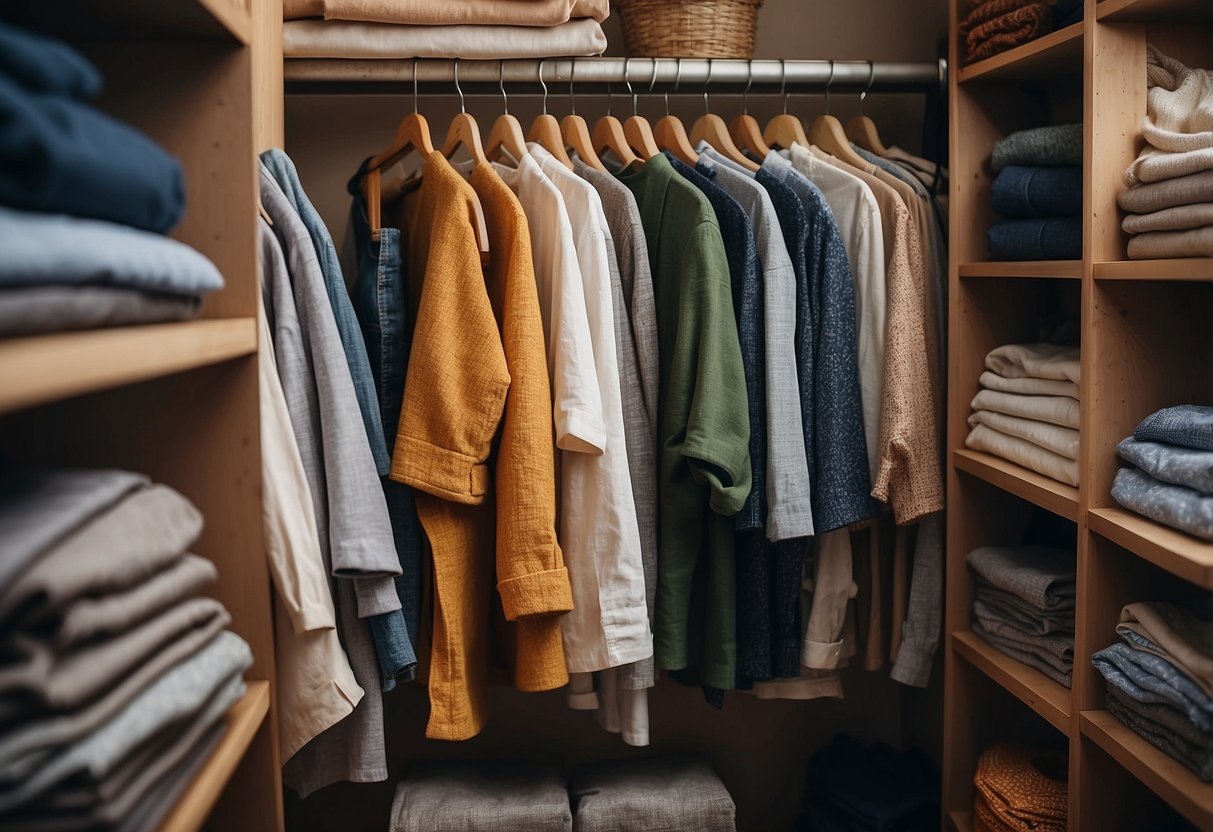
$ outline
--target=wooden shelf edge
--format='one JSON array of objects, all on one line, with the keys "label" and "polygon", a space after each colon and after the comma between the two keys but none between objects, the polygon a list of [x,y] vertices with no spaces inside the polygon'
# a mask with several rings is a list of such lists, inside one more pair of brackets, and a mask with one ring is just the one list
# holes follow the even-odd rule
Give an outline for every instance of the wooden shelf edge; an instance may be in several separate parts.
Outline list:
[{"label": "wooden shelf edge", "polygon": [[958,266],[959,277],[1026,278],[1081,279],[1083,270],[1082,260],[1057,260],[1055,261],[987,261],[964,263]]},{"label": "wooden shelf edge", "polygon": [[972,826],[971,812],[962,810],[954,810],[947,813],[950,829],[954,832],[971,832]]},{"label": "wooden shelf edge", "polygon": [[1205,783],[1179,762],[1173,759],[1122,724],[1109,712],[1102,710],[1091,710],[1080,713],[1080,728],[1082,735],[1090,739],[1123,767],[1196,826],[1202,829],[1213,828],[1213,784]]},{"label": "wooden shelf edge", "polygon": [[1175,258],[1177,259],[1097,262],[1093,264],[1093,275],[1097,280],[1174,281],[1213,281],[1213,258]]},{"label": "wooden shelf edge", "polygon": [[249,45],[252,41],[252,14],[250,9],[246,7],[239,7],[231,0],[193,0],[201,7],[235,39],[242,45]]},{"label": "wooden shelf edge", "polygon": [[1069,48],[1075,48],[1075,72],[1082,73],[1082,47],[1084,23],[1081,21],[994,56],[960,68],[957,74],[957,81],[961,84],[982,79],[994,80],[1001,75],[1011,80],[1013,73],[1032,62],[1052,57],[1051,53],[1060,53]]},{"label": "wooden shelf edge", "polygon": [[952,450],[953,463],[956,468],[1067,519],[1077,522],[1079,514],[1079,489],[1056,481],[998,457],[964,448]]},{"label": "wooden shelf edge", "polygon": [[1135,513],[1119,508],[1098,508],[1088,511],[1088,522],[1091,530],[1115,544],[1185,580],[1207,589],[1213,589],[1213,544],[1158,523]]},{"label": "wooden shelf edge", "polygon": [[1161,22],[1206,21],[1213,20],[1213,8],[1207,4],[1207,0],[1101,0],[1096,5],[1096,19],[1102,22]]},{"label": "wooden shelf edge", "polygon": [[11,411],[182,372],[256,353],[258,327],[254,318],[235,318],[83,331],[0,340],[0,413]]},{"label": "wooden shelf edge", "polygon": [[268,681],[248,681],[246,694],[233,706],[226,717],[227,729],[222,739],[210,758],[165,821],[159,832],[193,832],[203,826],[231,777],[240,763],[269,713],[270,694]]},{"label": "wooden shelf edge", "polygon": [[1071,720],[1071,691],[1039,672],[1002,653],[968,630],[959,630],[952,633],[952,648],[955,653],[1004,688],[1063,734],[1069,737]]}]

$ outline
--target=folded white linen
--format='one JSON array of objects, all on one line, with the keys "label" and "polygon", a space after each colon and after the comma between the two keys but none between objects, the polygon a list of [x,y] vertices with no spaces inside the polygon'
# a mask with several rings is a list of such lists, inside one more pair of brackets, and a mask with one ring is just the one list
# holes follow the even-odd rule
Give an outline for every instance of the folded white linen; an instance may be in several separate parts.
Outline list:
[{"label": "folded white linen", "polygon": [[1078,401],[1069,397],[1053,396],[1031,396],[987,390],[982,390],[973,398],[971,405],[973,411],[990,411],[1076,429],[1079,427],[1080,405]]},{"label": "folded white linen", "polygon": [[979,378],[980,387],[1001,392],[1027,395],[1066,396],[1076,399],[1080,399],[1079,386],[1075,382],[1051,379],[1029,378],[1007,378],[986,370]]},{"label": "folded white linen", "polygon": [[608,43],[599,22],[586,18],[548,27],[475,25],[421,26],[311,19],[286,21],[283,25],[283,51],[286,58],[339,58],[362,59],[455,58],[475,60],[588,56],[600,54]]},{"label": "folded white linen", "polygon": [[1078,487],[1078,463],[1053,453],[1031,442],[1001,433],[983,424],[979,424],[969,433],[965,443],[970,449],[987,453],[1015,463],[1050,478],[1072,486]]},{"label": "folded white linen", "polygon": [[1006,378],[1033,378],[1065,380],[1080,384],[1080,352],[1078,347],[1067,347],[1045,343],[1031,344],[1014,344],[1001,346],[993,350],[986,356],[985,367]]},{"label": "folded white linen", "polygon": [[1068,459],[1077,461],[1079,452],[1079,432],[1073,429],[1051,424],[989,411],[979,411],[969,415],[968,424],[972,427],[982,424],[1007,435],[1026,440],[1031,442]]}]

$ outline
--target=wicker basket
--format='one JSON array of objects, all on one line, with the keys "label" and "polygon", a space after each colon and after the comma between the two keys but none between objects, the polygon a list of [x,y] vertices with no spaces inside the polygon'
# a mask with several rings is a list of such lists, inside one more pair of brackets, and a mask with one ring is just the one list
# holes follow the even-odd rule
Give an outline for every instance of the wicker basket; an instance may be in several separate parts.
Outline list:
[{"label": "wicker basket", "polygon": [[629,55],[637,57],[668,57],[749,59],[753,57],[758,10],[763,0],[618,0],[616,5],[622,17],[622,24]]}]

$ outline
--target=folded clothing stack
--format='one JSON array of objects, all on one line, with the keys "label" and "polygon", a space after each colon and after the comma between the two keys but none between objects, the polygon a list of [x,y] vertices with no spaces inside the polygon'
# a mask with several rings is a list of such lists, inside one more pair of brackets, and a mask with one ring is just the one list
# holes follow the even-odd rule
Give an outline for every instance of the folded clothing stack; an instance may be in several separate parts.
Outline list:
[{"label": "folded clothing stack", "polygon": [[838,735],[829,746],[815,753],[809,762],[802,815],[794,828],[800,832],[882,832],[889,829],[901,832],[933,832],[938,828],[940,784],[938,770],[928,756],[917,750],[900,752],[883,743],[866,746],[849,737]]},{"label": "folded clothing stack", "polygon": [[186,553],[201,531],[202,519],[195,507],[176,491],[129,472],[13,469],[0,473],[0,534],[5,542],[5,559],[0,565],[0,808],[0,827],[47,830],[104,829],[140,830],[157,828],[223,736],[223,716],[244,693],[243,671],[252,663],[248,644],[225,628],[231,619],[221,603],[198,594],[218,577],[211,561]]},{"label": "folded clothing stack", "polygon": [[1083,12],[1083,0],[978,0],[960,25],[960,35],[963,39],[964,65],[988,58],[1081,20]]},{"label": "folded clothing stack", "polygon": [[1205,599],[1183,603],[1141,602],[1124,606],[1116,630],[1122,641],[1094,654],[1091,660],[1107,684],[1106,708],[1122,723],[1197,774],[1202,780],[1213,781],[1213,601]]},{"label": "folded clothing stack", "polygon": [[1032,750],[1016,743],[1001,743],[986,749],[979,758],[974,779],[976,790],[973,820],[973,832],[1028,832],[1067,832],[1068,799],[1067,763],[1064,753],[1050,750]]},{"label": "folded clothing stack", "polygon": [[992,168],[997,175],[992,186],[993,209],[1004,217],[989,230],[987,236],[989,255],[994,260],[1080,259],[1082,255],[1082,233],[1081,228],[1082,194],[1083,129],[1081,124],[1036,128],[1012,133],[996,144],[991,161]]},{"label": "folded clothing stack", "polygon": [[95,66],[64,44],[0,22],[0,207],[0,336],[188,319],[199,314],[203,295],[221,288],[224,282],[212,263],[191,248],[161,235],[180,221],[184,211],[184,181],[180,164],[144,134],[99,112],[89,104],[103,84]]},{"label": "folded clothing stack", "polygon": [[972,630],[998,650],[1037,670],[1066,687],[1071,688],[1074,650],[1075,590],[1075,557],[1072,552],[1036,546],[990,547],[975,549],[965,559],[975,573],[975,594]]},{"label": "folded clothing stack", "polygon": [[1163,409],[1147,417],[1136,429],[1133,436],[1122,440],[1118,447],[1119,456],[1138,467],[1119,469],[1113,484],[1112,496],[1123,507],[1164,524],[1208,540],[1213,540],[1213,406],[1180,405]]},{"label": "folded clothing stack", "polygon": [[1079,348],[1042,343],[998,347],[986,356],[986,370],[980,377],[981,388],[971,403],[973,411],[968,420],[971,430],[965,441],[967,447],[1003,458],[1043,475],[1073,486],[1078,486],[1079,421],[1080,417],[1079,389],[1080,369]]},{"label": "folded clothing stack", "polygon": [[600,24],[609,14],[609,0],[462,0],[456,4],[446,0],[284,0],[283,52],[287,58],[348,58],[371,59],[454,58],[487,60],[601,55],[608,44]]},{"label": "folded clothing stack", "polygon": [[1119,206],[1127,213],[1121,225],[1130,236],[1127,256],[1132,259],[1151,259],[1213,256],[1213,71],[1189,68],[1150,45],[1147,49],[1147,113],[1141,128],[1147,146],[1123,175],[1127,189],[1118,196]]}]

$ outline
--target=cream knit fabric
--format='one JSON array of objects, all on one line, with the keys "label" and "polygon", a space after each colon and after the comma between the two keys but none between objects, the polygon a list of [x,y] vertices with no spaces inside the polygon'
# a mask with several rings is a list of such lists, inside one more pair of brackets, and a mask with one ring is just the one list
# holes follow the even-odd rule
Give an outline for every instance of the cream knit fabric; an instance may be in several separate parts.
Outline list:
[{"label": "cream knit fabric", "polygon": [[1177,60],[1164,55],[1151,45],[1147,54],[1147,114],[1142,125],[1142,132],[1149,145],[1125,173],[1124,180],[1127,187],[1144,182],[1154,182],[1213,168],[1213,71],[1189,68]]},{"label": "cream knit fabric", "polygon": [[1126,214],[1122,224],[1123,230],[1131,234],[1138,234],[1159,231],[1179,231],[1213,225],[1213,202],[1168,208],[1150,213],[1136,214]]},{"label": "cream knit fabric", "polygon": [[1197,257],[1213,257],[1213,225],[1200,228],[1182,231],[1162,231],[1139,234],[1129,239],[1127,252],[1130,259],[1137,260]]}]

